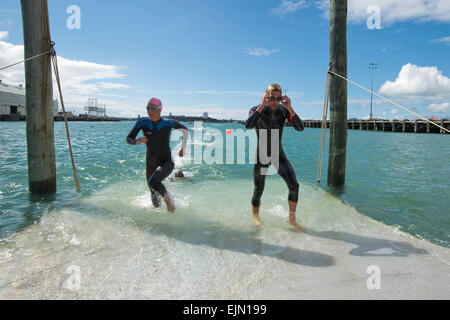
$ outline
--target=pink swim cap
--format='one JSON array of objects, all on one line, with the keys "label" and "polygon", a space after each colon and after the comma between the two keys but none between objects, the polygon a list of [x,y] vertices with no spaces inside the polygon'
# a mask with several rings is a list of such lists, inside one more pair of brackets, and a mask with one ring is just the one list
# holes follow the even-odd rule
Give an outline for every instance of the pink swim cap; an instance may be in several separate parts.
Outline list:
[{"label": "pink swim cap", "polygon": [[158,107],[162,107],[162,103],[160,99],[155,97],[154,97],[150,99],[147,105],[148,106],[153,105]]}]

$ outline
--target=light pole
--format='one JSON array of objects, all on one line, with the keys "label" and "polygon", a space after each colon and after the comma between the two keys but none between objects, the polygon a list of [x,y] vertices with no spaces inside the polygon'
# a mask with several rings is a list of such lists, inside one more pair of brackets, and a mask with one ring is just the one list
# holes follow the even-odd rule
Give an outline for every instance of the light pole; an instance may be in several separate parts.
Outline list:
[{"label": "light pole", "polygon": [[373,99],[373,93],[372,95],[373,89],[373,70],[375,69],[377,69],[377,63],[371,63],[373,62],[369,63],[369,69],[371,69],[372,71],[372,75],[371,92],[371,98],[370,111],[369,120],[372,120],[373,115],[372,111]]}]

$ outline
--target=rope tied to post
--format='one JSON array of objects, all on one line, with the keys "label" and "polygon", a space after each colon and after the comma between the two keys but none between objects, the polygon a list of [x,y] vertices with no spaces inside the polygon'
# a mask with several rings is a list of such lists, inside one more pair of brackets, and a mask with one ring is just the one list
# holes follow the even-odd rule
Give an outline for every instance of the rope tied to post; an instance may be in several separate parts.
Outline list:
[{"label": "rope tied to post", "polygon": [[61,103],[62,108],[65,122],[66,132],[69,147],[69,151],[71,159],[74,176],[76,191],[80,193],[81,189],[76,171],[76,169],[72,150],[67,118],[62,92],[59,71],[57,61],[57,56],[55,48],[55,42],[50,40],[50,49],[47,51],[33,56],[22,60],[4,67],[0,68],[0,71],[10,68],[17,65],[40,57],[49,54],[51,59],[58,87]]},{"label": "rope tied to post", "polygon": [[1,68],[0,67],[0,71],[2,71],[9,68],[25,62],[45,55],[51,53],[51,50],[44,52],[39,54],[22,60],[6,66]]},{"label": "rope tied to post", "polygon": [[74,159],[72,149],[70,136],[68,124],[67,115],[65,110],[65,106],[62,93],[60,77],[57,60],[57,56],[55,48],[55,42],[51,40],[50,44],[50,48],[49,54],[50,52],[53,67],[57,84],[61,102],[65,124],[67,140],[68,140],[69,151],[71,159],[76,189],[77,193],[81,191],[81,189],[78,178]]},{"label": "rope tied to post", "polygon": [[379,94],[355,82],[350,80],[343,76],[337,73],[332,70],[328,71],[334,75],[352,84],[357,86],[366,91],[373,94],[378,97],[402,109],[432,124],[449,133],[450,133],[450,130],[447,129],[441,126],[413,111],[403,106],[398,103]]},{"label": "rope tied to post", "polygon": [[330,62],[327,72],[327,76],[326,83],[324,104],[322,125],[321,126],[321,138],[318,163],[317,179],[317,183],[320,184],[321,180],[323,163],[323,157],[325,140],[325,136],[327,124],[327,118],[329,98],[330,86],[331,75],[334,75],[350,83],[359,87],[368,92],[373,94],[382,99],[412,114],[432,124],[449,133],[450,133],[450,130],[447,129],[411,110],[402,105],[375,92],[333,71],[331,63]]},{"label": "rope tied to post", "polygon": [[331,75],[330,71],[332,70],[332,65],[330,61],[327,71],[326,80],[325,93],[323,113],[323,116],[321,128],[321,138],[319,156],[318,163],[317,180],[317,184],[320,184],[321,180],[323,165],[323,156],[324,152],[325,138],[327,123],[328,112],[329,92],[329,88]]}]

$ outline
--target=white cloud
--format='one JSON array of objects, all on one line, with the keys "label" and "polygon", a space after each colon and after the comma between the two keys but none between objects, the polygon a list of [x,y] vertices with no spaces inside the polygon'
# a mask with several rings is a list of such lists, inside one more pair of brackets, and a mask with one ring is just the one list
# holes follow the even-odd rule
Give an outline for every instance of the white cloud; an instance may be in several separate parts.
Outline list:
[{"label": "white cloud", "polygon": [[402,67],[395,81],[386,81],[379,90],[381,94],[404,97],[419,98],[431,98],[435,99],[450,98],[450,78],[444,76],[440,70],[435,66],[429,67],[428,66],[422,67],[408,63]]},{"label": "white cloud", "polygon": [[[123,79],[125,76],[121,71],[125,68],[120,66],[99,64],[92,62],[77,60],[73,60],[58,56],[58,64],[62,87],[63,97],[68,110],[75,108],[79,111],[81,111],[88,98],[99,97],[119,97],[117,89],[127,89],[132,87],[126,84],[113,82],[104,80],[110,80]],[[24,45],[15,45],[4,41],[0,41],[0,66],[2,67],[14,63],[23,59],[24,55]],[[16,84],[24,84],[25,80],[24,65],[23,63],[0,72],[0,78],[5,83]],[[112,100],[103,100],[98,103],[107,104],[107,110],[123,110],[125,104]],[[57,90],[56,82],[54,80],[54,98],[59,100],[59,94]]]},{"label": "white cloud", "polygon": [[0,40],[3,40],[7,38],[8,36],[8,31],[0,31]]},{"label": "white cloud", "polygon": [[397,109],[392,109],[391,112],[392,115],[397,115],[399,112],[399,110]]},{"label": "white cloud", "polygon": [[250,55],[257,56],[267,56],[271,55],[280,51],[279,49],[275,49],[271,50],[262,48],[246,48],[245,53]]},{"label": "white cloud", "polygon": [[305,0],[295,1],[293,1],[283,0],[280,6],[276,8],[274,8],[270,10],[270,14],[278,15],[281,16],[285,16],[289,14],[293,13],[303,8],[308,6]]},{"label": "white cloud", "polygon": [[450,113],[450,103],[444,103],[440,104],[430,104],[427,109],[433,111],[433,112],[446,113]]},{"label": "white cloud", "polygon": [[443,43],[449,46],[450,46],[450,36],[445,36],[447,37],[438,38],[440,39],[436,39],[429,41],[432,43]]},{"label": "white cloud", "polygon": [[[450,0],[362,0],[348,0],[348,21],[356,23],[365,23],[370,15],[366,11],[369,6],[374,5],[378,6],[380,9],[381,17],[381,26],[403,21],[413,20],[418,21],[429,21],[450,22]],[[319,0],[317,3],[319,8],[323,10],[327,16],[329,12],[329,0]]]}]

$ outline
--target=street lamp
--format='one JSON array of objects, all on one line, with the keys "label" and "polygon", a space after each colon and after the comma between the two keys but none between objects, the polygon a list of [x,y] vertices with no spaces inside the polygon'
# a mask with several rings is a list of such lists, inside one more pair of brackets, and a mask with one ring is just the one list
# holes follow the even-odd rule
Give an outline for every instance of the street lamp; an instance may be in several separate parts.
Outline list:
[{"label": "street lamp", "polygon": [[372,76],[371,93],[371,97],[370,112],[369,119],[371,120],[373,116],[372,110],[373,100],[373,93],[372,95],[373,89],[373,70],[375,69],[377,69],[377,63],[371,63],[373,62],[369,63],[369,69],[371,69],[372,71]]}]

